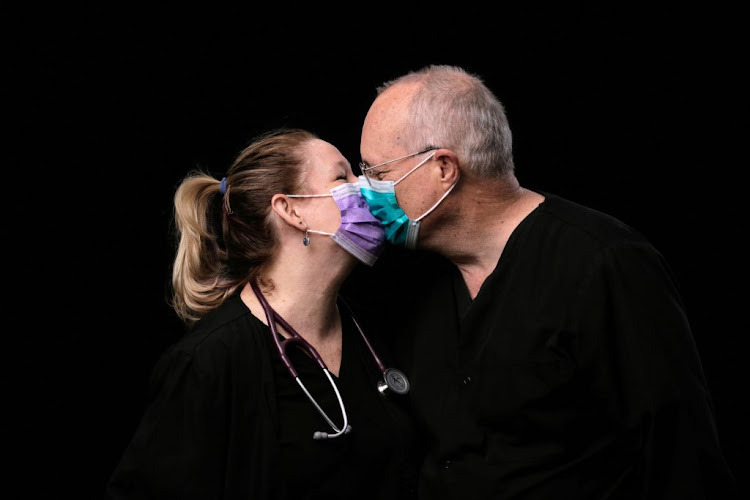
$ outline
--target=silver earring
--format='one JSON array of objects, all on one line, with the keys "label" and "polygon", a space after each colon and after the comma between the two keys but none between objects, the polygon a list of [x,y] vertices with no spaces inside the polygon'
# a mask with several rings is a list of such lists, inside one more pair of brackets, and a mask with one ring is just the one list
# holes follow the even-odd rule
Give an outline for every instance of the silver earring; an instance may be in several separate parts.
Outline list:
[{"label": "silver earring", "polygon": [[310,242],[308,230],[306,230],[303,239],[303,245],[308,247]]}]

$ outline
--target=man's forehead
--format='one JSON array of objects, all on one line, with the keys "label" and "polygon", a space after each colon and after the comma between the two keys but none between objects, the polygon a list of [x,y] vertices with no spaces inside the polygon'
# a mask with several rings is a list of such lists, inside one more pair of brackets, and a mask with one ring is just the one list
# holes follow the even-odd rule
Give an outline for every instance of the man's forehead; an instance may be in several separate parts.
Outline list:
[{"label": "man's forehead", "polygon": [[365,126],[363,129],[360,146],[360,152],[364,161],[380,163],[394,157],[402,155],[407,153],[405,149],[403,129],[394,120],[380,124],[372,124],[372,126]]},{"label": "man's forehead", "polygon": [[386,140],[374,142],[370,147],[361,147],[361,160],[371,166],[379,164],[407,154],[404,148],[400,146],[399,142],[390,142]]},{"label": "man's forehead", "polygon": [[388,89],[374,100],[367,115],[367,118],[379,125],[386,125],[395,122],[402,122],[406,119],[409,107],[408,105],[410,93],[398,86],[396,86]]},{"label": "man's forehead", "polygon": [[371,165],[377,164],[408,153],[405,149],[403,137],[408,117],[408,105],[409,95],[412,90],[411,86],[398,84],[387,89],[375,99],[364,121],[361,138],[360,151],[363,161]]}]

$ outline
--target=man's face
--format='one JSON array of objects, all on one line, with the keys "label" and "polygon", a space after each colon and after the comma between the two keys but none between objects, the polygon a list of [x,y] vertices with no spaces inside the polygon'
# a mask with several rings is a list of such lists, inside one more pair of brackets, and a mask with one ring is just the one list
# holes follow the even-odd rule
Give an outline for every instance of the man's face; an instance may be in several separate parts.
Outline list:
[{"label": "man's face", "polygon": [[[400,181],[395,187],[397,201],[410,219],[415,219],[429,209],[436,199],[434,191],[436,185],[433,178],[435,174],[434,163],[430,157],[430,151],[418,152],[407,150],[400,139],[407,123],[407,106],[410,95],[413,89],[406,85],[398,85],[388,89],[375,100],[365,118],[362,130],[360,149],[363,163],[368,167],[378,166],[368,171],[369,178],[388,181]],[[419,168],[413,169],[427,159]]]}]

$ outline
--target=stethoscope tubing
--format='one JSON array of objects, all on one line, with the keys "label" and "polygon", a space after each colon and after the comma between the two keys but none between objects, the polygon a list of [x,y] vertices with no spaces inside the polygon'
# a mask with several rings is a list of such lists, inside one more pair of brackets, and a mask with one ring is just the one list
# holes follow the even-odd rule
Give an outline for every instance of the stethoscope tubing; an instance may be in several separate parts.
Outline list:
[{"label": "stethoscope tubing", "polygon": [[[257,286],[255,282],[250,283],[263,308],[276,345],[283,363],[318,412],[336,433],[332,434],[316,431],[313,436],[314,439],[334,438],[351,431],[348,421],[348,416],[339,391],[326,365],[313,346],[309,343],[271,307]],[[339,429],[315,400],[304,385],[286,352],[286,347],[297,344],[307,351],[316,361],[328,379],[334,391],[342,413],[343,421],[343,426]],[[275,325],[277,321],[292,337],[281,340]]]},{"label": "stethoscope tubing", "polygon": [[[281,359],[287,369],[320,414],[335,432],[335,435],[317,431],[313,434],[313,439],[323,439],[335,437],[350,432],[351,428],[341,395],[325,363],[314,347],[309,343],[271,307],[258,287],[256,282],[252,281],[251,286],[264,310],[270,330]],[[313,357],[328,379],[334,391],[342,413],[343,425],[341,429],[337,427],[315,400],[303,384],[286,351],[287,347],[296,343],[305,350]],[[354,323],[361,335],[377,366],[383,376],[383,380],[378,383],[377,390],[384,396],[389,389],[401,395],[408,393],[409,383],[405,375],[398,370],[393,368],[387,369],[382,361],[375,351],[355,317],[352,310],[343,298],[339,297],[340,302],[347,308]],[[277,330],[276,325],[277,321],[292,337],[282,339]]]}]

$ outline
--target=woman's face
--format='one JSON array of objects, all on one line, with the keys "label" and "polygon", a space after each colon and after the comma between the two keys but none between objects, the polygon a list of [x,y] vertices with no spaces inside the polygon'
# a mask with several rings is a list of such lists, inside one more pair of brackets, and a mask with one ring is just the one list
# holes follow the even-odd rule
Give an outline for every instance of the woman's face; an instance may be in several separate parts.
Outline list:
[{"label": "woman's face", "polygon": [[[317,139],[306,144],[307,160],[303,167],[300,194],[328,194],[334,188],[346,183],[356,183],[358,179],[354,174],[348,161],[335,146],[323,140]],[[332,197],[321,197],[319,198],[298,198],[300,212],[309,228],[334,233],[341,224],[341,214],[337,205]]]}]

